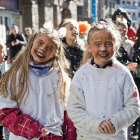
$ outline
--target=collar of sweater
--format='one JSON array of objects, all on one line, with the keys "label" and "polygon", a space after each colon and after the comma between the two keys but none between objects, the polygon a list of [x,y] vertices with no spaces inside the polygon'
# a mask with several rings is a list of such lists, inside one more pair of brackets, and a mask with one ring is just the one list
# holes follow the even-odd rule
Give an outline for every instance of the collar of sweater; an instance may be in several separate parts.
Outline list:
[{"label": "collar of sweater", "polygon": [[[117,61],[115,57],[112,57],[108,63],[104,65],[101,69],[104,69],[108,67],[112,67],[112,66],[116,65],[116,61]],[[93,67],[100,68],[98,64],[94,63],[94,59],[92,58],[88,61]]]}]

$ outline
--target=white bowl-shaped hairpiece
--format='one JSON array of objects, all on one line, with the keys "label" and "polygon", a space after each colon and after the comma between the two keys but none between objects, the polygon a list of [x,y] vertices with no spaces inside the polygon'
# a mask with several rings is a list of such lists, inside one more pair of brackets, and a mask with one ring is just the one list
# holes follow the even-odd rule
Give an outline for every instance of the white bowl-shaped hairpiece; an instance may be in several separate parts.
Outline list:
[{"label": "white bowl-shaped hairpiece", "polygon": [[67,31],[65,27],[61,27],[58,31],[59,37],[62,38],[66,36],[66,33]]},{"label": "white bowl-shaped hairpiece", "polygon": [[53,30],[53,26],[52,22],[47,22],[43,24],[44,29],[46,29],[48,31],[52,31]]}]

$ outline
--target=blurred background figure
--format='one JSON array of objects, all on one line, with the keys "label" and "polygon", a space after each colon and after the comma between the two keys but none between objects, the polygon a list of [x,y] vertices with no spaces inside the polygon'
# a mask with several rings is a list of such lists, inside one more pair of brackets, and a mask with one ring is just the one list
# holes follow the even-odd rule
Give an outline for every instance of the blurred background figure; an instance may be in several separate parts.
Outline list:
[{"label": "blurred background figure", "polygon": [[[7,57],[6,56],[6,47],[3,40],[2,39],[1,37],[0,40],[0,78],[1,76],[5,71],[5,66],[4,62],[5,62]],[[0,140],[5,140],[4,137],[3,127],[0,123]]]},{"label": "blurred background figure", "polygon": [[133,41],[129,40],[127,36],[128,28],[126,19],[123,19],[123,21],[118,22],[117,25],[119,31],[121,35],[121,40],[120,45],[121,43],[120,51],[122,51],[123,59],[122,58],[123,63],[133,62],[132,61],[134,51],[133,47],[134,43]]},{"label": "blurred background figure", "polygon": [[[136,69],[132,71],[132,72],[134,79],[135,82],[137,86],[139,92],[140,94],[140,23],[139,23],[136,35],[136,38],[134,46],[134,51],[133,62],[137,63],[137,65]],[[132,130],[133,133],[130,135],[130,139],[131,138],[135,139],[138,138],[138,140],[140,140],[140,116],[133,125]]]},{"label": "blurred background figure", "polygon": [[35,30],[36,29],[32,28],[32,34],[34,34]]},{"label": "blurred background figure", "polygon": [[32,29],[30,27],[26,27],[25,30],[25,36],[27,43],[29,39],[32,35]]},{"label": "blurred background figure", "polygon": [[10,36],[9,34],[9,36],[6,43],[7,47],[11,48],[10,49],[10,60],[12,63],[13,59],[22,48],[23,47],[27,44],[25,43],[27,43],[24,35],[18,31],[18,28],[15,24],[12,28],[12,32]]},{"label": "blurred background figure", "polygon": [[82,42],[79,38],[79,26],[77,21],[73,19],[66,19],[62,20],[62,21],[59,26],[59,30],[61,27],[65,27],[66,29],[66,34],[62,41],[63,43],[66,58],[69,60],[70,64],[69,76],[72,78],[74,75],[74,74],[79,67],[83,56],[83,49],[84,45],[83,40]]},{"label": "blurred background figure", "polygon": [[112,16],[112,21],[115,23],[117,23],[123,20],[124,17],[127,21],[128,29],[127,35],[129,37],[127,38],[133,41],[134,43],[135,41],[136,31],[135,30],[131,25],[131,19],[128,13],[126,12],[128,11],[123,10],[125,9],[120,8],[116,10]]},{"label": "blurred background figure", "polygon": [[90,24],[89,25],[87,21],[80,21],[78,22],[79,26],[79,34],[80,40],[81,38],[84,42],[84,51],[85,51],[87,47],[86,48],[87,42],[87,35],[90,28],[91,27]]}]

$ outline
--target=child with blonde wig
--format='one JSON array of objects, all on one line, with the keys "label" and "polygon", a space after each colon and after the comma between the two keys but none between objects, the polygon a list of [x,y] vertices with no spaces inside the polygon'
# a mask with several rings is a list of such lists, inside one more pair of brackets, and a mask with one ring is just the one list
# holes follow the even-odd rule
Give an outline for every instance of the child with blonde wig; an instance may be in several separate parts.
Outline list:
[{"label": "child with blonde wig", "polygon": [[71,86],[70,93],[67,110],[68,110],[68,114],[77,129],[77,139],[80,140],[127,140],[127,127],[131,125],[139,116],[140,112],[140,106],[138,90],[131,75],[129,70],[123,65],[114,58],[115,49],[118,44],[120,34],[115,26],[111,22],[101,19],[91,27],[88,34],[88,42],[87,49],[85,53],[81,67],[75,74]]},{"label": "child with blonde wig", "polygon": [[65,28],[66,30],[66,34],[63,38],[62,40],[64,48],[66,58],[68,59],[70,63],[69,76],[72,78],[74,74],[79,67],[81,62],[82,56],[83,58],[83,54],[84,42],[80,39],[79,38],[79,29],[78,22],[76,20],[69,18],[71,19],[68,18],[64,19],[63,19],[59,26],[60,30],[61,28]]},{"label": "child with blonde wig", "polygon": [[69,79],[65,71],[69,66],[64,54],[63,48],[60,39],[59,33],[55,30],[53,28],[52,24],[49,22],[44,24],[44,28],[41,28],[38,32],[33,34],[28,43],[25,50],[19,53],[8,71],[4,73],[1,79],[0,84],[1,88],[0,97],[0,123],[10,131],[10,135],[9,140],[25,140],[29,139],[36,140],[63,140],[63,135],[67,135],[64,131],[67,124],[63,125],[64,119],[64,110],[66,102],[66,97],[68,92]]}]

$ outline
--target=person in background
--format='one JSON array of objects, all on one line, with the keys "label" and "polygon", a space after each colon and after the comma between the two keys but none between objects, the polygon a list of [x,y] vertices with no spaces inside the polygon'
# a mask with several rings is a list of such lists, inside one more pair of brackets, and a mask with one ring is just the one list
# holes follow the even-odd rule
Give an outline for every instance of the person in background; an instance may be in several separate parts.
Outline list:
[{"label": "person in background", "polygon": [[127,35],[129,40],[133,40],[131,41],[135,42],[136,31],[135,30],[131,25],[131,19],[129,15],[126,10],[125,10],[121,8],[120,8],[116,10],[112,16],[112,21],[115,23],[117,23],[123,20],[124,17],[127,21],[128,29]]},{"label": "person in background", "polygon": [[127,127],[131,125],[138,117],[140,113],[140,103],[138,90],[135,84],[131,74],[129,70],[123,65],[118,61],[114,57],[115,48],[119,43],[120,38],[120,34],[117,29],[111,21],[100,20],[92,26],[89,31],[88,36],[88,43],[86,52],[85,52],[83,61],[80,67],[75,74],[71,84],[70,93],[68,101],[68,108],[67,106],[68,115],[73,122],[77,130],[77,140],[128,140],[127,135]]},{"label": "person in background", "polygon": [[78,22],[76,20],[72,19],[65,19],[60,23],[59,28],[59,29],[63,27],[65,27],[66,31],[66,34],[62,41],[63,43],[66,58],[70,61],[70,70],[68,70],[70,78],[71,76],[71,79],[74,75],[74,74],[79,67],[80,65],[81,60],[82,60],[84,44],[82,40],[78,38],[79,36],[79,29]]},{"label": "person in background", "polygon": [[[1,37],[0,39],[0,79],[1,77],[1,76],[4,72],[5,70],[3,65],[4,59],[6,55],[6,47]],[[0,140],[4,140],[3,126],[0,124]]]},{"label": "person in background", "polygon": [[132,61],[134,50],[133,48],[134,42],[128,39],[127,35],[126,35],[128,30],[127,25],[125,21],[127,20],[123,19],[123,21],[120,21],[120,22],[116,24],[119,32],[120,32],[121,35],[120,46],[116,47],[116,49],[118,49],[115,54],[117,59],[118,60],[123,64],[125,64],[131,62],[132,62]]},{"label": "person in background", "polygon": [[132,59],[133,57],[134,51],[133,44],[134,46],[134,42],[129,39],[128,39],[127,35],[128,29],[127,22],[124,18],[123,21],[119,22],[117,25],[119,32],[120,30],[121,35],[121,39],[122,39],[121,43],[124,48],[128,53],[131,57]]},{"label": "person in background", "polygon": [[33,27],[32,29],[32,33],[33,35],[36,31]]},{"label": "person in background", "polygon": [[[134,80],[138,88],[139,94],[140,92],[140,23],[139,23],[136,35],[136,39],[134,45],[134,49],[133,62],[137,63],[137,67],[133,70],[131,70],[132,75],[133,73]],[[133,133],[130,135],[130,138],[132,138],[136,139],[138,136],[138,140],[140,140],[140,116],[135,122],[133,125],[132,130]]]},{"label": "person in background", "polygon": [[86,50],[87,46],[87,35],[90,27],[90,23],[89,25],[87,21],[80,21],[78,22],[79,26],[79,35],[80,39],[82,39],[83,40],[85,45],[84,46],[84,52]]},{"label": "person in background", "polygon": [[23,47],[27,44],[25,43],[27,43],[24,35],[18,31],[18,28],[15,24],[12,28],[12,32],[10,36],[9,34],[9,36],[6,43],[7,47],[9,47],[10,51],[10,61],[12,62],[14,58],[22,48]]},{"label": "person in background", "polygon": [[28,42],[30,37],[31,37],[32,33],[32,29],[30,27],[26,27],[25,30],[25,37],[27,42]]}]

